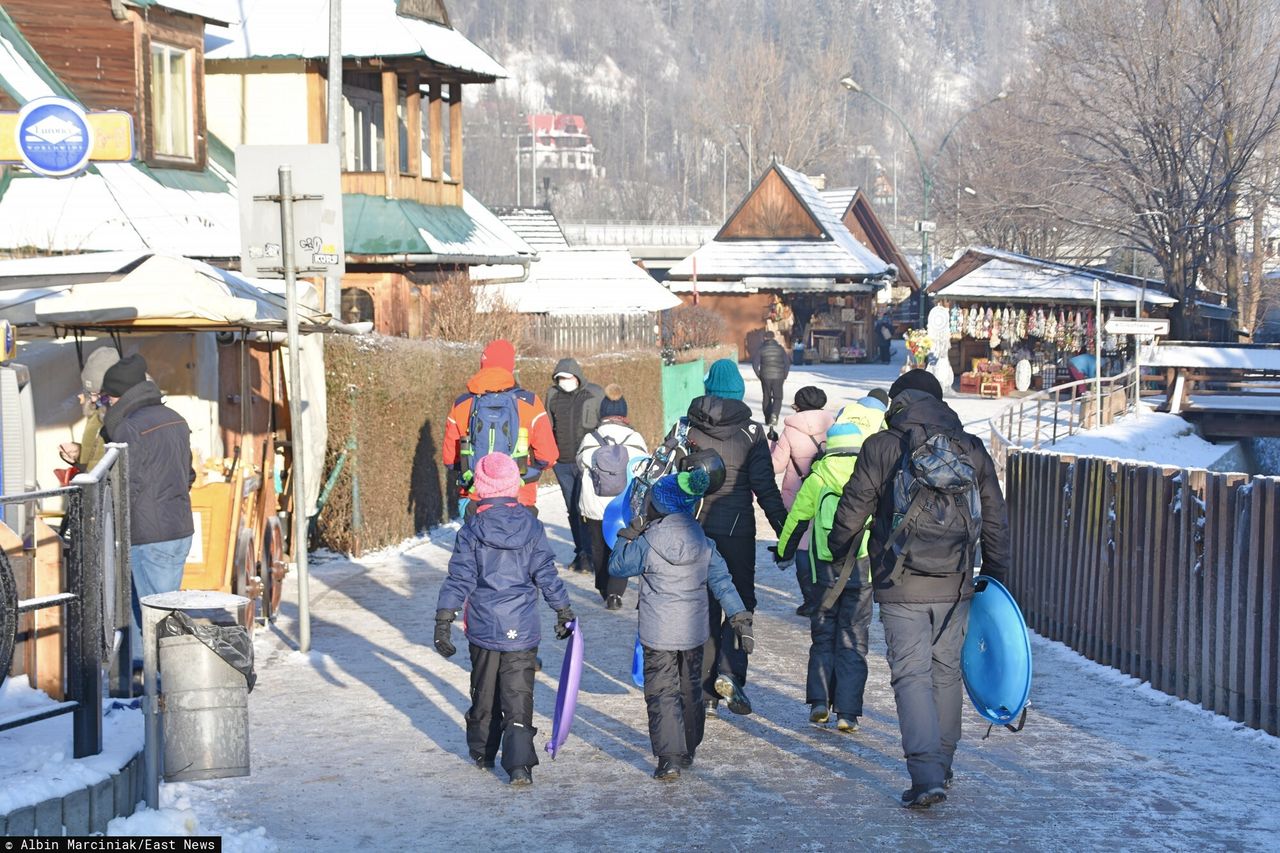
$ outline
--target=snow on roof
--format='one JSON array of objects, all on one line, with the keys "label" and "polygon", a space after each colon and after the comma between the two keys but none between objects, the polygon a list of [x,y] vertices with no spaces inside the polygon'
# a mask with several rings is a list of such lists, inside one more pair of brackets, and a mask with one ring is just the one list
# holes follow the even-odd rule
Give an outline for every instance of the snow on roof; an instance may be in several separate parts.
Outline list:
[{"label": "snow on roof", "polygon": [[[696,273],[699,278],[699,290],[708,290],[702,279],[739,279],[750,277],[762,280],[761,286],[770,289],[780,289],[763,281],[767,279],[781,279],[793,282],[800,279],[863,279],[885,275],[889,266],[857,239],[841,221],[843,210],[835,211],[806,176],[775,162],[770,168],[776,170],[821,230],[823,236],[817,239],[751,238],[713,239],[673,266],[670,272],[672,291],[689,292],[693,288],[687,281]],[[815,290],[812,285],[792,289]]]},{"label": "snow on roof", "polygon": [[[437,64],[491,79],[506,76],[504,67],[455,29],[417,19],[397,16],[395,0],[360,0],[344,3],[342,9],[342,53],[346,58],[371,58],[401,56],[421,56]],[[243,0],[240,23],[225,27],[206,28],[205,60],[288,58],[326,58],[328,54],[328,18],[329,0]]]},{"label": "snow on roof", "polygon": [[521,313],[590,314],[646,313],[664,310],[680,305],[682,301],[633,263],[626,249],[570,248],[544,251],[531,266],[528,279],[518,283],[478,285],[482,295],[500,295]]},{"label": "snow on roof", "polygon": [[543,208],[525,208],[496,209],[498,218],[535,250],[568,248],[569,244],[557,219],[551,211]]},{"label": "snow on roof", "polygon": [[858,191],[857,187],[823,189],[820,194],[832,211],[842,218],[852,202]]},{"label": "snow on roof", "polygon": [[211,23],[220,24],[237,21],[239,17],[236,0],[125,0],[131,5],[142,8],[157,7],[167,9],[202,18]]},{"label": "snow on roof", "polygon": [[[1104,304],[1133,306],[1143,294],[1142,288],[1112,280],[1098,272],[1013,256],[1016,260],[1006,257],[995,257],[934,293],[936,299],[942,300],[1057,303],[1090,304],[1094,303],[1094,282],[1101,282],[1101,296]],[[1156,306],[1176,305],[1176,300],[1158,291],[1147,289],[1145,293],[1145,304]]]},{"label": "snow on roof", "polygon": [[[879,275],[884,269],[884,264],[877,259],[876,265],[872,266],[853,256],[841,245],[833,241],[772,239],[768,240],[751,240],[711,241],[672,267],[671,278],[690,279],[696,267],[700,289],[704,289],[703,278],[741,278],[748,277],[790,279],[810,278],[831,279]],[[692,290],[688,281],[671,281],[671,286],[677,293]]]},{"label": "snow on roof", "polygon": [[1280,371],[1280,345],[1215,345],[1162,344],[1144,350],[1143,367],[1213,368],[1264,371]]}]

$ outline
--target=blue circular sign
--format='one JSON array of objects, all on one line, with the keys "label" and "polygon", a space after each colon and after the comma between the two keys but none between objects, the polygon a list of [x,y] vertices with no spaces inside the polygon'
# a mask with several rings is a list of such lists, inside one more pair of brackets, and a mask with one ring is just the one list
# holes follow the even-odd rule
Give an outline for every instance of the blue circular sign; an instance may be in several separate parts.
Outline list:
[{"label": "blue circular sign", "polygon": [[41,98],[28,103],[20,109],[16,130],[16,142],[25,166],[33,172],[50,177],[62,177],[81,172],[89,162],[92,149],[92,132],[85,113],[80,106],[68,100],[59,98]]}]

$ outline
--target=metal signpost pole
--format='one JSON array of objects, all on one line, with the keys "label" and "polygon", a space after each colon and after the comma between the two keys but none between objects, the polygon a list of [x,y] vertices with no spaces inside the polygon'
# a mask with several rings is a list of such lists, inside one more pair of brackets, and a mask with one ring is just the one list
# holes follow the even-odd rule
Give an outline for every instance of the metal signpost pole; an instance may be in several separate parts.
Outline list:
[{"label": "metal signpost pole", "polygon": [[[342,0],[330,0],[328,73],[327,90],[327,142],[338,147],[340,159],[342,155],[343,104],[342,99],[343,57],[341,43],[341,18]],[[334,272],[325,277],[324,311],[337,319],[341,313],[341,276]]]},{"label": "metal signpost pole", "polygon": [[279,168],[279,197],[281,224],[281,260],[286,288],[287,306],[287,345],[289,352],[289,376],[291,384],[289,403],[291,430],[292,468],[290,475],[292,486],[293,510],[291,516],[293,524],[292,544],[298,576],[299,614],[299,650],[307,653],[310,647],[309,578],[307,550],[307,526],[304,481],[301,365],[300,361],[294,226],[292,166],[282,164]]},{"label": "metal signpost pole", "polygon": [[1102,403],[1102,383],[1101,379],[1102,369],[1102,324],[1101,301],[1101,289],[1100,280],[1094,279],[1095,335],[1095,427],[1100,427],[1102,423],[1101,407]]}]

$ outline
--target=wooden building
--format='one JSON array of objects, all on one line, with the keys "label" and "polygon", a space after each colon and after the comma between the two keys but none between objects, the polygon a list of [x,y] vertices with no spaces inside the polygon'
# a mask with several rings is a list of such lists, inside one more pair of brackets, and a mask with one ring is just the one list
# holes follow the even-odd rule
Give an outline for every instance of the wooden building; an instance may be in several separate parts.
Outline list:
[{"label": "wooden building", "polygon": [[204,31],[207,24],[223,22],[225,4],[211,0],[64,0],[53,14],[46,0],[7,0],[0,9],[0,38],[6,48],[0,61],[0,109],[15,110],[33,99],[54,96],[73,100],[89,110],[120,110],[132,116],[136,155],[130,163],[100,163],[78,176],[56,179],[34,175],[15,165],[0,167],[0,252],[9,256],[103,250],[165,251],[214,261],[236,258],[240,248],[232,153],[209,134],[204,103]]},{"label": "wooden building", "polygon": [[[490,83],[506,74],[502,66],[450,25],[448,12],[442,0],[363,0],[344,3],[342,21],[343,140],[341,148],[347,273],[343,280],[343,319],[371,321],[384,334],[419,338],[427,327],[431,283],[449,275],[466,275],[473,264],[513,264],[526,268],[536,253],[464,189],[463,86]],[[320,143],[326,141],[327,0],[244,0],[239,23],[208,30],[206,59],[211,127],[228,145]]]},{"label": "wooden building", "polygon": [[[728,324],[726,343],[736,344],[744,359],[764,329],[777,331],[785,344],[803,343],[809,360],[837,361],[860,360],[873,351],[877,292],[895,280],[896,274],[906,267],[868,205],[858,203],[858,192],[830,196],[844,206],[836,209],[804,174],[773,162],[713,238],[670,270],[669,285],[688,304],[700,304],[722,313]],[[857,233],[875,234],[892,260],[887,260],[858,238]]]}]

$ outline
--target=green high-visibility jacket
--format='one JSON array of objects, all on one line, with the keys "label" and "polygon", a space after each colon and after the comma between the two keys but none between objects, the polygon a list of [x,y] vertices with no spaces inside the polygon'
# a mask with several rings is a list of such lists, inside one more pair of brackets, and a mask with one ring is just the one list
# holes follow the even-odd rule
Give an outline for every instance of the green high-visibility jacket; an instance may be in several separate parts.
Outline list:
[{"label": "green high-visibility jacket", "polygon": [[[852,476],[857,463],[857,453],[829,452],[813,462],[809,476],[805,478],[797,494],[779,537],[778,552],[780,559],[792,558],[805,529],[812,521],[814,528],[809,549],[811,569],[816,583],[816,560],[830,561],[832,556],[827,544],[831,526],[844,486]],[[858,559],[867,558],[867,534],[863,535],[857,555]]]}]

